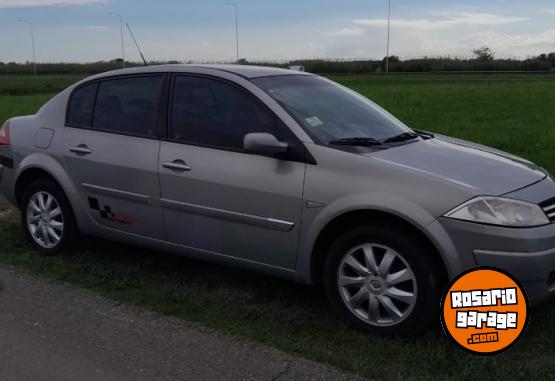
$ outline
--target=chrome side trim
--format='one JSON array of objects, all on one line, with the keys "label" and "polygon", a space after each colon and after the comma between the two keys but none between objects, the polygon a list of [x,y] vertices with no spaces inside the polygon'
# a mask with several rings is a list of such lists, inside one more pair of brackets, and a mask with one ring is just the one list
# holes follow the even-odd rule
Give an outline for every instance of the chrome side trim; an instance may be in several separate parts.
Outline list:
[{"label": "chrome side trim", "polygon": [[269,228],[275,230],[282,231],[286,232],[291,231],[295,224],[292,222],[285,221],[277,219],[271,218],[266,218],[268,225]]},{"label": "chrome side trim", "polygon": [[112,197],[129,200],[140,203],[146,204],[150,204],[151,197],[147,195],[139,194],[131,192],[114,189],[85,183],[81,183],[83,187],[92,193],[101,194]]},{"label": "chrome side trim", "polygon": [[214,218],[222,219],[235,222],[263,227],[268,229],[286,232],[291,231],[295,224],[291,222],[271,218],[263,217],[225,210],[193,204],[166,199],[161,199],[161,205],[166,208]]},{"label": "chrome side trim", "polygon": [[473,250],[474,254],[477,255],[500,256],[513,257],[525,257],[529,258],[540,257],[544,257],[555,256],[555,248],[554,248],[543,251],[533,252],[510,252],[500,251],[478,250]]}]

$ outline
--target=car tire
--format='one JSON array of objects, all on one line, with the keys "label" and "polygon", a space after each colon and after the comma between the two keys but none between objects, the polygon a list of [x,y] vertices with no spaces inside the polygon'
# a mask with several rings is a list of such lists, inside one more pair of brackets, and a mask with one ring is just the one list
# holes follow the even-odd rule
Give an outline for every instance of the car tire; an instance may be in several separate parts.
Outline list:
[{"label": "car tire", "polygon": [[58,184],[49,178],[39,178],[27,186],[23,193],[21,204],[21,221],[26,238],[31,245],[42,254],[49,255],[73,252],[79,237],[78,227],[70,204],[65,194]]},{"label": "car tire", "polygon": [[440,293],[438,272],[429,254],[421,242],[402,229],[368,226],[363,226],[351,229],[340,235],[332,245],[324,266],[324,281],[327,295],[332,307],[340,317],[364,332],[382,335],[406,335],[420,333],[439,317]]}]

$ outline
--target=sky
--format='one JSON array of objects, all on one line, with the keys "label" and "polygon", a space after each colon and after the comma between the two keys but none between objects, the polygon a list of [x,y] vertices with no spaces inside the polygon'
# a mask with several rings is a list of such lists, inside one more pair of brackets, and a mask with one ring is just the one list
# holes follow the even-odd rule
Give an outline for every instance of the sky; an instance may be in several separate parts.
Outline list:
[{"label": "sky", "polygon": [[[33,22],[38,62],[86,62],[121,58],[119,19],[108,12],[121,13],[130,25],[148,60],[211,61],[232,61],[235,57],[235,10],[222,0],[0,0],[0,62],[22,62],[32,59],[30,27],[19,20]],[[391,0],[391,54],[406,58],[426,56],[471,56],[473,49],[487,44],[499,57],[525,57],[555,51],[555,0],[471,0],[462,2],[453,0]],[[234,0],[239,9],[239,56],[251,60],[285,60],[305,58],[380,59],[386,55],[387,18],[388,0]],[[126,58],[132,61],[141,60],[128,33],[124,31]]]}]

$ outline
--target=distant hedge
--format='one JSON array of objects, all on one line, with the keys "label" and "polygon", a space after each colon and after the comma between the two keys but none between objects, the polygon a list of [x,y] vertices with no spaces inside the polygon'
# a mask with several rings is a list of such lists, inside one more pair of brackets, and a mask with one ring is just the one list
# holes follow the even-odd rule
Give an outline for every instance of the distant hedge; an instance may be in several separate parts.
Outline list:
[{"label": "distant hedge", "polygon": [[[555,62],[545,60],[533,59],[521,60],[499,59],[487,61],[472,59],[434,58],[417,58],[419,59],[399,60],[391,60],[389,64],[389,70],[392,72],[412,72],[416,73],[425,72],[518,72],[526,71],[539,72],[547,72],[554,71],[555,67]],[[307,71],[317,73],[379,73],[385,71],[385,65],[384,61],[357,60],[347,61],[313,60],[298,60],[290,63],[293,65],[303,65]]]},{"label": "distant hedge", "polygon": [[[123,68],[121,63],[110,61],[112,62],[103,62],[87,63],[83,64],[79,63],[37,63],[37,69],[38,73],[43,74],[94,74],[103,72]],[[16,63],[4,63],[0,62],[0,74],[26,74],[33,73],[33,64],[31,63],[20,64]],[[139,66],[135,63],[128,63],[127,66]]]},{"label": "distant hedge", "polygon": [[[536,72],[555,72],[555,62],[551,54],[550,58],[542,57],[521,60],[513,59],[498,59],[490,60],[447,58],[421,58],[402,60],[396,57],[391,57],[389,66],[390,72],[411,72],[415,73],[426,72]],[[309,72],[324,74],[336,74],[379,73],[385,70],[385,60],[332,60],[320,59],[298,60],[287,62],[248,62],[242,58],[240,64],[252,64],[270,66],[286,67],[296,65],[301,65]],[[36,68],[40,74],[93,74],[122,68],[122,60],[88,63],[39,63]],[[24,64],[0,62],[0,74],[27,74],[33,72],[33,64],[28,62]],[[126,67],[141,66],[139,63],[129,62]],[[151,62],[152,65],[168,63],[180,63],[176,61],[169,62]]]}]

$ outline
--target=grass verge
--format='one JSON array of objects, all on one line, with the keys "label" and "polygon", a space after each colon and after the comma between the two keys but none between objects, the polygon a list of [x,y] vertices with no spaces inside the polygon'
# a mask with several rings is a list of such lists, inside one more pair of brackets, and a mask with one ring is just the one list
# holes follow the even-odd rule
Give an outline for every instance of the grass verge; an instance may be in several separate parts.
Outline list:
[{"label": "grass verge", "polygon": [[330,364],[366,377],[383,380],[437,379],[448,380],[462,380],[481,377],[488,379],[546,379],[555,376],[555,330],[552,320],[555,313],[555,304],[532,312],[528,331],[522,340],[510,352],[493,357],[479,357],[462,352],[446,339],[437,327],[420,336],[412,338],[381,338],[364,335],[354,331],[333,317],[321,290],[304,287],[252,273],[100,240],[86,239],[83,251],[73,256],[44,257],[29,249],[24,240],[19,222],[13,218],[15,213],[3,202],[0,207],[0,264],[14,266],[39,275],[93,290],[115,301],[137,305],[165,314],[200,323],[224,333],[261,342],[310,359]]}]

